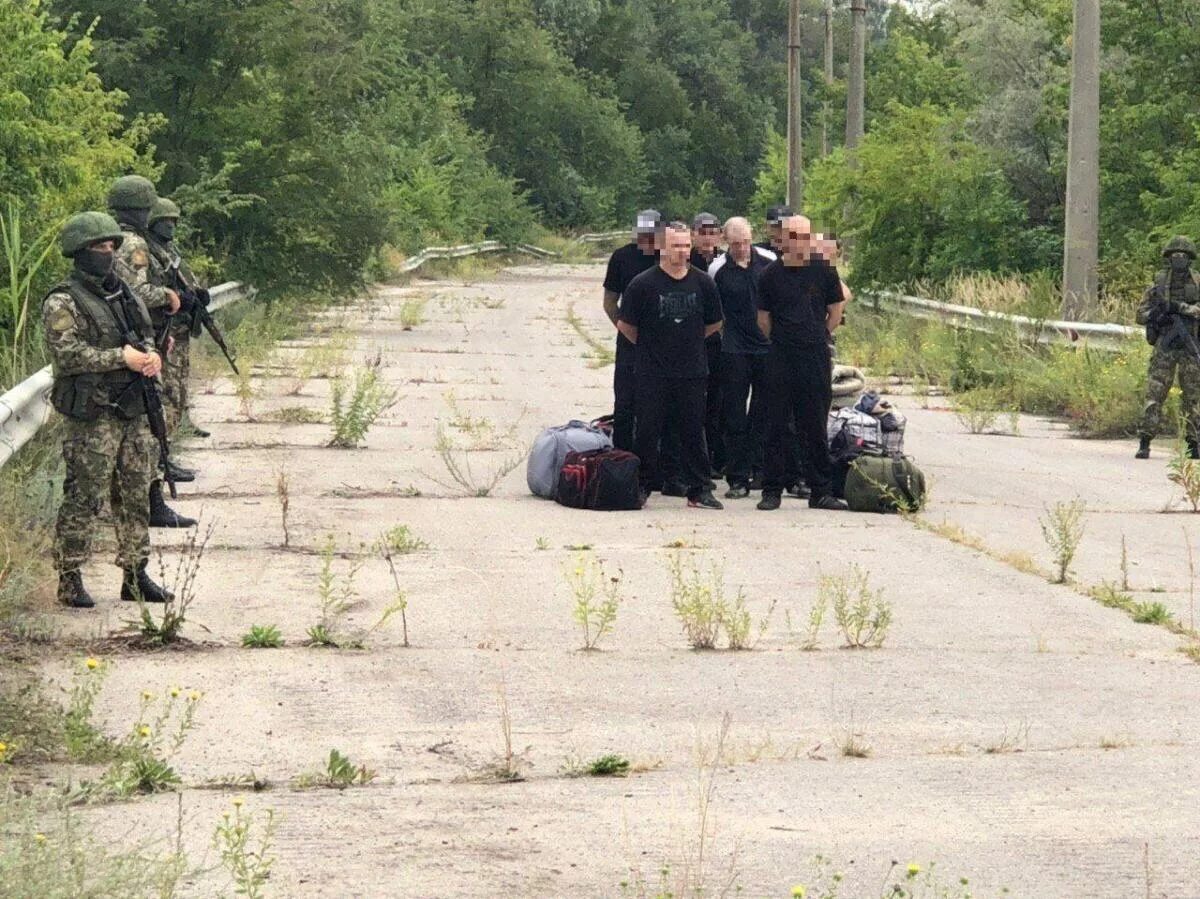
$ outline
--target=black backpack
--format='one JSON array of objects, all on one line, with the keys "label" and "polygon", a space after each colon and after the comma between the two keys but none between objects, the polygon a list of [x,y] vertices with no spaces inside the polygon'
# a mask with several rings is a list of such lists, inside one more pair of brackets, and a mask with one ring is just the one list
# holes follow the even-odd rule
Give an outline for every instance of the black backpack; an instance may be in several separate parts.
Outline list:
[{"label": "black backpack", "polygon": [[643,501],[639,485],[639,460],[633,453],[614,449],[601,449],[568,453],[560,473],[556,497],[557,502],[567,507],[595,510],[640,510]]}]

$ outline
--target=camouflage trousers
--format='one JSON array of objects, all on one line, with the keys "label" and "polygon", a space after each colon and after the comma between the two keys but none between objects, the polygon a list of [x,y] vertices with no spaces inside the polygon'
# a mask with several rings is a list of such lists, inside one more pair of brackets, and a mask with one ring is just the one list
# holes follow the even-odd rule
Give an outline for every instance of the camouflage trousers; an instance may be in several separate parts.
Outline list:
[{"label": "camouflage trousers", "polygon": [[148,493],[155,465],[156,446],[145,417],[129,422],[104,412],[98,420],[89,423],[66,418],[62,452],[66,465],[63,498],[58,514],[54,547],[55,558],[60,574],[76,570],[90,557],[94,527],[105,495],[109,497],[117,541],[116,564],[123,568],[134,568],[149,557],[148,523],[149,519]]},{"label": "camouflage trousers", "polygon": [[1200,364],[1183,349],[1167,349],[1155,347],[1149,364],[1145,402],[1139,429],[1139,436],[1152,438],[1160,432],[1163,405],[1175,380],[1177,370],[1183,398],[1182,410],[1188,421],[1188,436],[1195,437],[1200,426]]},{"label": "camouflage trousers", "polygon": [[169,435],[173,435],[179,427],[188,405],[188,381],[190,374],[190,337],[185,331],[184,334],[174,333],[174,347],[165,363],[162,376],[164,415]]}]

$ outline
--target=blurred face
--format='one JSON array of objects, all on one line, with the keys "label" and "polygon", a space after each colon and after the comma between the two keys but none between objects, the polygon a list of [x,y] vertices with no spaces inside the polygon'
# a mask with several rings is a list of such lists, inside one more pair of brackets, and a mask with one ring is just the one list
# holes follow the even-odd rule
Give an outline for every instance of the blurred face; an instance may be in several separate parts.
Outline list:
[{"label": "blurred face", "polygon": [[694,234],[694,242],[697,249],[707,258],[714,256],[721,240],[721,230],[715,226],[704,225],[699,231]]},{"label": "blurred face", "polygon": [[692,239],[690,230],[686,229],[677,230],[668,228],[665,232],[665,247],[662,254],[663,263],[675,268],[687,266],[692,247]]},{"label": "blurred face", "polygon": [[767,236],[773,248],[777,251],[782,250],[782,236],[783,228],[781,223],[768,223],[767,230]]},{"label": "blurred face", "polygon": [[111,240],[103,240],[88,245],[87,249],[96,252],[111,254],[115,252],[116,246],[115,241]]},{"label": "blurred face", "polygon": [[751,256],[752,235],[749,226],[743,222],[731,222],[726,226],[725,238],[730,256],[737,264],[744,266],[749,263]]},{"label": "blurred face", "polygon": [[810,220],[803,216],[792,216],[785,219],[782,223],[782,232],[781,239],[785,265],[801,266],[809,263],[813,249],[813,238]]},{"label": "blurred face", "polygon": [[653,256],[658,248],[655,232],[636,232],[635,237],[637,245],[644,255]]},{"label": "blurred face", "polygon": [[1168,258],[1170,266],[1174,272],[1184,272],[1190,267],[1191,259],[1189,255],[1184,252],[1178,251],[1171,254]]}]

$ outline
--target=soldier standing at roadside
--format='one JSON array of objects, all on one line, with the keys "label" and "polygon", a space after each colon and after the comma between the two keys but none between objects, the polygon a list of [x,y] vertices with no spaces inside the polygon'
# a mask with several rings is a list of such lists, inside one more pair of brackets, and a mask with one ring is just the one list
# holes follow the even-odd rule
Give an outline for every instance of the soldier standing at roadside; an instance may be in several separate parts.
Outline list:
[{"label": "soldier standing at roadside", "polygon": [[1194,243],[1185,237],[1175,237],[1166,246],[1162,254],[1166,264],[1153,285],[1147,290],[1137,314],[1137,322],[1147,326],[1147,338],[1154,346],[1149,367],[1144,409],[1139,428],[1139,447],[1134,458],[1143,459],[1149,458],[1151,441],[1159,433],[1162,409],[1178,370],[1187,430],[1186,438],[1190,458],[1200,458],[1197,434],[1200,427],[1200,345],[1197,341],[1198,323],[1200,319],[1200,279],[1190,268],[1198,253]]},{"label": "soldier standing at roadside", "polygon": [[[59,241],[63,255],[74,260],[73,272],[43,300],[43,324],[53,368],[52,404],[65,418],[63,449],[66,471],[54,542],[59,601],[78,609],[95,606],[82,581],[81,568],[90,556],[93,526],[105,494],[110,499],[117,540],[116,564],[124,571],[121,598],[127,601],[165,602],[174,597],[151,579],[146,570],[149,553],[147,494],[154,468],[154,447],[138,378],[157,376],[163,361],[152,348],[153,331],[147,310],[114,273],[114,257],[124,237],[117,223],[105,213],[89,212],[73,216],[65,225]],[[130,340],[151,348],[144,352],[131,345]]]},{"label": "soldier standing at roadside", "polygon": [[[155,186],[143,176],[129,175],[117,179],[109,189],[108,204],[123,233],[124,239],[117,249],[116,272],[150,313],[156,334],[163,332],[167,317],[180,311],[180,298],[175,291],[166,286],[166,271],[151,254],[146,237],[151,210],[157,198]],[[150,527],[185,528],[194,526],[197,521],[180,515],[168,507],[163,497],[161,478],[155,478],[149,486]],[[195,480],[195,472],[175,466],[171,472],[173,481],[188,482]]]}]

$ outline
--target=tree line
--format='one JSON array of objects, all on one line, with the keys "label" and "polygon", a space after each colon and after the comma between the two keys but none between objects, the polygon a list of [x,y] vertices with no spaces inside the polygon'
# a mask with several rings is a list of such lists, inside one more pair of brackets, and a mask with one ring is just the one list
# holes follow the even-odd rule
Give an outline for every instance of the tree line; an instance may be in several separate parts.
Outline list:
[{"label": "tree line", "polygon": [[[760,212],[786,194],[786,0],[239,0],[12,0],[0,6],[0,192],[34,235],[81,208],[99,205],[109,178],[130,170],[149,175],[187,210],[189,246],[233,275],[275,288],[346,288],[361,279],[384,246],[406,251],[445,240],[529,238],[541,227],[560,231],[619,226],[645,205],[675,214]],[[804,0],[800,6],[806,208],[822,227],[854,238],[856,279],[889,284],[945,279],[956,271],[1059,272],[1062,267],[1072,0],[943,0],[919,6],[866,1],[865,134],[852,167],[843,148],[852,27],[848,0]],[[1199,233],[1200,14],[1190,0],[1105,0],[1103,5],[1100,250],[1102,290],[1132,290],[1169,233]],[[826,69],[826,13],[832,54]]]}]

